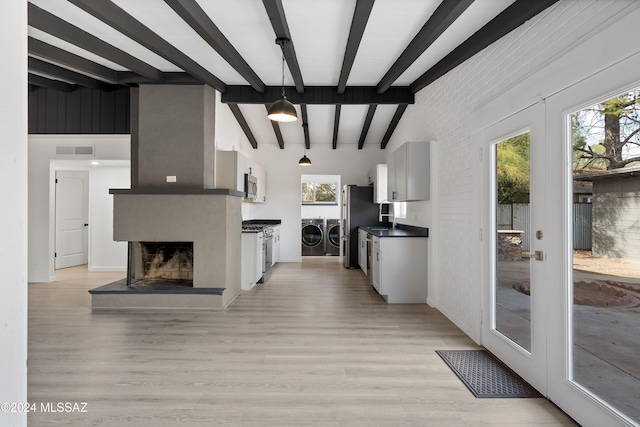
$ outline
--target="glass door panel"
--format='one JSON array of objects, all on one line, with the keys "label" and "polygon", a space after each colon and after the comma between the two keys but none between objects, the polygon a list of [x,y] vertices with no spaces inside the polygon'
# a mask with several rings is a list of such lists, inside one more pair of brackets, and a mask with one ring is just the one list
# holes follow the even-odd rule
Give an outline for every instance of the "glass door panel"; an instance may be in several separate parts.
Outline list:
[{"label": "glass door panel", "polygon": [[636,422],[640,422],[640,285],[640,90],[632,90],[582,109],[570,115],[573,155],[573,191],[570,196],[573,216],[572,287],[573,344],[572,371],[575,382]]},{"label": "glass door panel", "polygon": [[530,296],[532,292],[529,255],[531,237],[529,220],[530,182],[530,134],[528,131],[495,144],[495,205],[496,218],[495,255],[495,298],[494,302],[495,328],[511,340],[530,352],[531,348],[531,303]]}]

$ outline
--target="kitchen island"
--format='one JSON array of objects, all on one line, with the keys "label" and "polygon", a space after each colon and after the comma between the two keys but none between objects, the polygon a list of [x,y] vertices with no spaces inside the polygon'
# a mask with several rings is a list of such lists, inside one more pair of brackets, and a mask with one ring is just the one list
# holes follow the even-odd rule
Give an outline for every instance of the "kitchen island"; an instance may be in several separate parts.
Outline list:
[{"label": "kitchen island", "polygon": [[367,247],[367,268],[369,277],[373,287],[388,303],[426,303],[427,297],[427,277],[428,269],[427,244],[428,232],[427,228],[400,225],[394,228],[373,226],[361,228],[370,242],[362,247]]}]

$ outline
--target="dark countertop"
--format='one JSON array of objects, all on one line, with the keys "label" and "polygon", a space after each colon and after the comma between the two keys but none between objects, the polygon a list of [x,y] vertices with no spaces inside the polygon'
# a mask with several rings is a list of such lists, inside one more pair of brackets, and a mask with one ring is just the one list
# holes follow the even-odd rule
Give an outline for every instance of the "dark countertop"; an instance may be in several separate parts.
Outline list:
[{"label": "dark countertop", "polygon": [[[254,219],[250,220],[241,221],[243,226],[254,225],[263,225],[272,227],[281,225],[281,220],[271,219]],[[241,233],[261,233],[262,229],[257,230],[247,229],[243,229]]]},{"label": "dark countertop", "polygon": [[385,237],[428,237],[429,228],[418,227],[398,224],[394,230],[392,227],[374,226],[358,227],[373,235],[382,238]]},{"label": "dark countertop", "polygon": [[154,188],[120,189],[109,189],[109,194],[140,195],[223,195],[239,197],[244,197],[245,193],[230,189],[211,189],[189,188],[181,188],[177,187],[175,188]]}]

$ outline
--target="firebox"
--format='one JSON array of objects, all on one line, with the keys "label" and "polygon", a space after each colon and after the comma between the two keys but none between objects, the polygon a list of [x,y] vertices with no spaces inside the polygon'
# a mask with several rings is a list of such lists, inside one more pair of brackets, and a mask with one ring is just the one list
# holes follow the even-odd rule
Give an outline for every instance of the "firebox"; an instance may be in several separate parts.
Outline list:
[{"label": "firebox", "polygon": [[193,242],[130,242],[129,257],[129,284],[143,285],[150,284],[156,285],[161,284],[185,286],[193,287]]}]

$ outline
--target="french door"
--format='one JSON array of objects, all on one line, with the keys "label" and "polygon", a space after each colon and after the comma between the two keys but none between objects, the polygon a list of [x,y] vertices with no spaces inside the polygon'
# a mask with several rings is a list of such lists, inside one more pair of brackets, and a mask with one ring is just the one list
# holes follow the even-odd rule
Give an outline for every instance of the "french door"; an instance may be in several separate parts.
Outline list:
[{"label": "french door", "polygon": [[[482,344],[579,423],[586,426],[640,426],[640,363],[637,356],[640,352],[638,294],[633,290],[640,281],[640,259],[635,259],[635,231],[640,220],[640,186],[627,178],[635,174],[634,170],[592,169],[575,181],[577,160],[589,145],[597,155],[601,143],[591,131],[580,134],[579,116],[606,129],[606,119],[599,120],[594,112],[619,99],[640,103],[640,52],[577,82],[542,101],[484,129],[482,140],[482,263],[483,267]],[[616,111],[617,116],[627,114],[638,127],[620,123],[620,140],[640,133],[640,114]],[[595,289],[593,283],[617,306],[597,305],[598,297],[580,298],[580,288]],[[625,268],[615,270],[597,269],[595,264],[612,259]],[[586,187],[576,181],[593,183],[592,198],[584,194]],[[579,235],[586,230],[594,236],[580,243]],[[591,203],[592,219],[582,212]],[[623,300],[624,289],[636,300]],[[624,155],[635,156],[639,152],[634,148]],[[597,302],[589,306],[588,298]],[[608,289],[616,290],[614,297]]]},{"label": "french door", "polygon": [[483,211],[486,215],[483,221],[483,265],[487,267],[484,277],[483,296],[482,345],[506,363],[544,395],[547,389],[547,349],[546,332],[547,324],[546,303],[548,280],[546,267],[549,263],[546,202],[548,188],[546,169],[544,103],[539,103],[515,114],[485,129],[482,150],[484,178],[484,188],[489,190],[483,197]]}]

